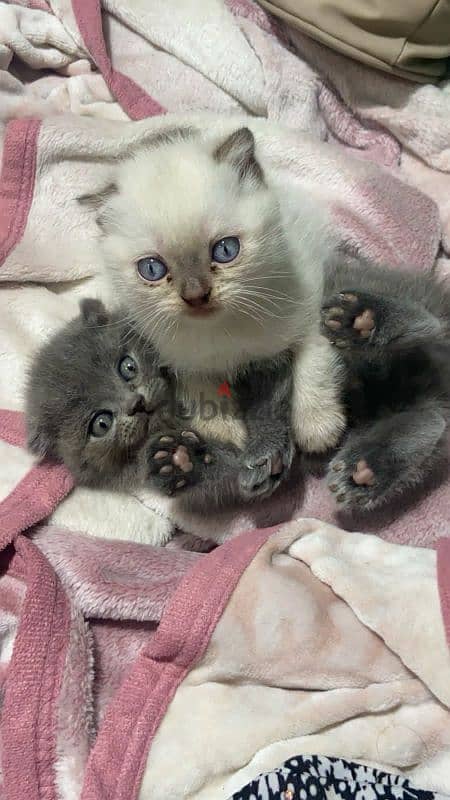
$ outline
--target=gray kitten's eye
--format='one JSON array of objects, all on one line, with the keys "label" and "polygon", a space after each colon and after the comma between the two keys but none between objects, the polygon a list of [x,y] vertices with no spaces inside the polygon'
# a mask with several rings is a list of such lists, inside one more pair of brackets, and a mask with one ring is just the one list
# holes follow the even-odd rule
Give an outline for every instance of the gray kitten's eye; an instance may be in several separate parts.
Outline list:
[{"label": "gray kitten's eye", "polygon": [[103,411],[96,414],[89,425],[89,431],[90,435],[96,438],[100,438],[106,435],[112,428],[114,418],[112,413],[107,411]]},{"label": "gray kitten's eye", "polygon": [[147,281],[154,282],[161,280],[166,275],[168,271],[167,267],[162,260],[152,257],[146,257],[137,261],[137,269],[142,278]]},{"label": "gray kitten's eye", "polygon": [[233,261],[236,258],[240,251],[240,242],[238,238],[233,236],[229,236],[217,241],[212,248],[212,259],[216,262],[221,263],[225,263]]},{"label": "gray kitten's eye", "polygon": [[137,364],[131,356],[124,356],[120,362],[119,361],[118,370],[120,375],[126,382],[130,381],[136,377],[138,371]]}]

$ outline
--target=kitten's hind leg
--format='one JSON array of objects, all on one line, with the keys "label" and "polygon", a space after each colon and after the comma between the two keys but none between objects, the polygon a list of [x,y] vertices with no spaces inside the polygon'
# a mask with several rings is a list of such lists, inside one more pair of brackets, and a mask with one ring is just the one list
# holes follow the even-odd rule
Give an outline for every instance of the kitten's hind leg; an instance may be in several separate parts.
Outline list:
[{"label": "kitten's hind leg", "polygon": [[431,403],[417,406],[410,410],[392,414],[365,428],[353,430],[330,464],[327,481],[340,509],[357,513],[372,511],[405,495],[408,491],[421,486],[443,457],[446,425],[445,417],[439,406]]},{"label": "kitten's hind leg", "polygon": [[375,354],[377,350],[388,347],[397,347],[414,346],[429,340],[441,332],[441,322],[425,308],[417,304],[403,301],[401,297],[392,298],[379,294],[366,293],[349,289],[325,299],[321,309],[322,333],[338,348]]}]

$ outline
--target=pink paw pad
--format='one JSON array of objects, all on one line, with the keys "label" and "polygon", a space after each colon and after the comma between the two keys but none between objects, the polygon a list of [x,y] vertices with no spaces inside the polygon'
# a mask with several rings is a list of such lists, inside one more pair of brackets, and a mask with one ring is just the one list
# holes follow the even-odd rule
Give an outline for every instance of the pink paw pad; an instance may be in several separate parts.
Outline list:
[{"label": "pink paw pad", "polygon": [[187,473],[192,471],[193,467],[187,448],[183,445],[178,446],[173,455],[173,464],[181,469],[182,472]]},{"label": "pink paw pad", "polygon": [[365,338],[369,338],[371,334],[375,327],[375,320],[374,315],[372,311],[367,309],[355,318],[353,325],[354,329],[360,332],[361,337]]},{"label": "pink paw pad", "polygon": [[375,483],[375,477],[374,473],[368,466],[366,460],[361,460],[357,463],[356,470],[352,474],[353,481],[358,485],[365,486],[363,485],[370,486]]}]

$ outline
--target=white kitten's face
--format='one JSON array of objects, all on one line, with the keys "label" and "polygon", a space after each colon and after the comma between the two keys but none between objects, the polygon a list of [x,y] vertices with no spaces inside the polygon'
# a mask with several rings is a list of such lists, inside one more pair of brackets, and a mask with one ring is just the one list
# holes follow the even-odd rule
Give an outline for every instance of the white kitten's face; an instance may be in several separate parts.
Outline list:
[{"label": "white kitten's face", "polygon": [[231,368],[241,361],[278,352],[292,342],[293,311],[298,319],[305,293],[304,277],[293,260],[289,238],[285,232],[278,197],[266,184],[261,170],[255,158],[253,137],[246,128],[231,135],[213,154],[197,141],[179,141],[139,155],[122,166],[118,174],[117,189],[104,206],[99,219],[103,231],[102,248],[118,301],[126,305],[140,332],[157,346],[163,358],[178,369],[213,370],[219,360]]}]

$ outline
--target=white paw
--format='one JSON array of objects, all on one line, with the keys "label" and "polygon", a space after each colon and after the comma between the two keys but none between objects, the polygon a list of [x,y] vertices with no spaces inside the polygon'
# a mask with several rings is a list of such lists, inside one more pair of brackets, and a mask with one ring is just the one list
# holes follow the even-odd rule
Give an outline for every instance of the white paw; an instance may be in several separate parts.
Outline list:
[{"label": "white paw", "polygon": [[295,427],[296,437],[297,443],[302,451],[318,453],[327,451],[337,445],[346,427],[346,418],[342,408],[337,402],[334,406],[317,408],[303,415],[302,419],[298,421]]}]

